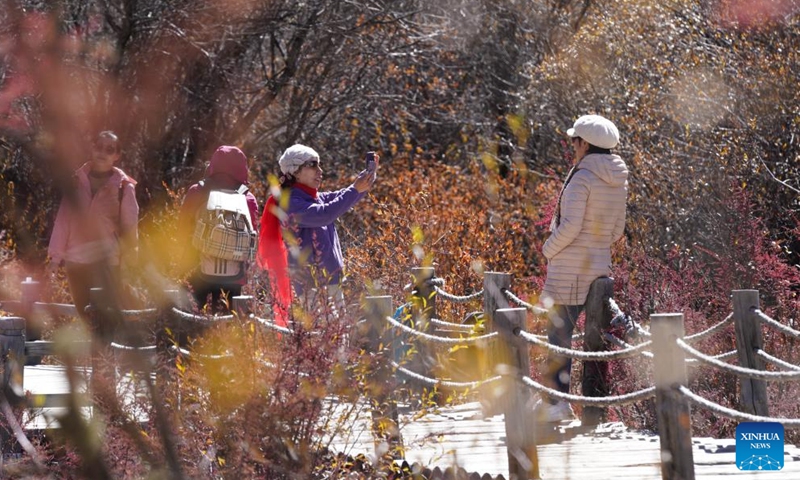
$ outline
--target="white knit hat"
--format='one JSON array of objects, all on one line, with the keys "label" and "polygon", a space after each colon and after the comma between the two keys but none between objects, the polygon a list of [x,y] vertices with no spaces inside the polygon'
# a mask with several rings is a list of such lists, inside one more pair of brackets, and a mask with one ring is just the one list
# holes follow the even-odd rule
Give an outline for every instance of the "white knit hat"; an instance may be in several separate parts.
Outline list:
[{"label": "white knit hat", "polygon": [[601,148],[608,149],[614,148],[619,142],[619,133],[617,127],[610,120],[598,115],[585,115],[576,120],[573,127],[567,130],[567,135],[571,137],[579,137],[585,140],[590,144]]},{"label": "white knit hat", "polygon": [[281,156],[279,160],[280,169],[282,173],[292,175],[303,165],[310,161],[315,161],[319,162],[320,159],[318,153],[313,149],[304,145],[296,144],[287,149]]}]

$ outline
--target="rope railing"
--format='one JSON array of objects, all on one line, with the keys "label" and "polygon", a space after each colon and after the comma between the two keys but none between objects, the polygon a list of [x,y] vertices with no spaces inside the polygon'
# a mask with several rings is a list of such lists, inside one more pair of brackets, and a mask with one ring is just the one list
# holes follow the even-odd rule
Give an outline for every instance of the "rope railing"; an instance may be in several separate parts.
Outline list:
[{"label": "rope railing", "polygon": [[234,358],[235,354],[231,353],[221,354],[202,354],[198,352],[194,352],[181,347],[176,345],[174,345],[169,348],[173,351],[181,353],[180,354],[189,358],[205,359],[210,360],[221,360]]},{"label": "rope railing", "polygon": [[720,360],[724,360],[732,358],[738,355],[738,351],[736,350],[732,350],[727,352],[726,352],[712,356],[710,357],[712,358]]},{"label": "rope railing", "polygon": [[153,319],[159,313],[159,309],[155,308],[147,308],[149,309],[135,310],[130,310],[126,309],[120,310],[120,314],[127,320],[141,320],[145,318]]},{"label": "rope railing", "polygon": [[[632,348],[634,346],[609,333],[605,333],[604,338],[608,341],[622,348]],[[723,360],[735,357],[738,353],[735,349],[730,351],[712,356],[711,357],[719,360]],[[650,351],[641,351],[640,354],[645,357],[651,359],[653,358],[653,353]],[[687,365],[694,366],[699,364],[699,361],[694,359],[687,359],[686,361]]]},{"label": "rope railing", "polygon": [[796,371],[800,371],[800,366],[790,363],[775,357],[767,353],[761,349],[757,349],[755,352],[757,356],[761,357],[762,359],[766,361],[784,368],[788,370]]},{"label": "rope railing", "polygon": [[704,363],[715,366],[725,371],[741,376],[763,380],[780,381],[791,381],[800,379],[800,371],[792,372],[780,372],[764,371],[741,367],[729,364],[707,355],[693,348],[680,338],[676,338],[676,343],[682,350],[694,358]]},{"label": "rope railing", "polygon": [[172,307],[170,311],[180,319],[200,324],[214,324],[222,322],[232,321],[237,316],[233,315],[215,315],[211,316],[207,315],[198,315],[178,309],[177,307]]},{"label": "rope railing", "polygon": [[499,335],[496,331],[491,333],[474,337],[462,338],[461,339],[457,338],[441,337],[416,330],[401,323],[391,317],[388,316],[384,318],[389,324],[397,328],[410,335],[437,343],[462,346],[469,345],[473,345],[483,341],[492,340],[498,338]]},{"label": "rope railing", "polygon": [[714,402],[696,394],[687,387],[683,386],[678,386],[678,391],[691,401],[718,414],[738,421],[759,422],[775,422],[783,424],[784,428],[789,428],[791,429],[800,428],[800,419],[778,418],[760,416],[746,413],[720,405]]},{"label": "rope railing", "polygon": [[113,349],[128,351],[145,352],[149,352],[156,351],[157,347],[156,345],[152,345],[142,346],[139,347],[126,345],[115,342],[111,342],[110,345]]},{"label": "rope railing", "polygon": [[77,315],[77,309],[73,304],[53,303],[37,302],[33,302],[33,310],[36,312],[40,312],[51,313],[55,312],[61,315]]},{"label": "rope railing", "polygon": [[447,292],[438,286],[434,286],[435,291],[439,297],[452,302],[457,303],[467,303],[483,296],[484,292],[483,290],[478,291],[472,294],[462,296],[458,296]]},{"label": "rope railing", "polygon": [[470,332],[474,329],[475,325],[454,323],[434,318],[430,318],[429,321],[432,324],[438,327],[455,329],[458,330],[462,330],[466,332]]},{"label": "rope railing", "polygon": [[524,301],[508,289],[503,289],[503,294],[510,300],[514,302],[518,305],[528,310],[537,315],[543,315],[547,314],[547,310]]},{"label": "rope railing", "polygon": [[800,339],[800,332],[788,326],[784,325],[768,316],[759,309],[754,309],[754,314],[764,323],[786,334],[795,338]]},{"label": "rope railing", "polygon": [[725,319],[703,331],[684,337],[684,341],[688,343],[695,343],[720,331],[725,327],[732,321],[733,317],[733,313],[730,313]]},{"label": "rope railing", "polygon": [[[635,345],[630,344],[612,334],[605,332],[603,336],[605,340],[619,347],[626,349],[635,347]],[[643,350],[638,353],[647,358],[652,359],[653,355],[651,351]],[[648,344],[652,344],[652,342],[648,340]]]},{"label": "rope railing", "polygon": [[543,347],[556,354],[574,359],[596,361],[609,361],[632,356],[640,353],[645,348],[650,346],[651,342],[649,341],[621,350],[617,350],[601,352],[589,352],[569,349],[550,344],[549,342],[542,340],[537,336],[523,330],[518,333],[520,337],[530,343]]},{"label": "rope railing", "polygon": [[655,396],[656,387],[650,387],[626,394],[612,396],[594,397],[579,396],[561,392],[545,386],[539,383],[527,376],[522,376],[523,383],[530,388],[548,397],[579,404],[586,406],[590,406],[603,407],[624,405],[634,403]]},{"label": "rope railing", "polygon": [[276,331],[280,333],[286,334],[290,334],[293,332],[290,328],[278,325],[272,321],[254,316],[255,315],[250,315],[249,318],[254,320],[262,326]]},{"label": "rope railing", "polygon": [[468,382],[458,382],[426,377],[418,373],[412,371],[391,360],[391,364],[401,376],[405,377],[410,380],[416,381],[428,386],[435,387],[443,387],[453,389],[457,389],[470,390],[475,389],[481,386],[497,382],[503,377],[495,376],[484,380]]}]

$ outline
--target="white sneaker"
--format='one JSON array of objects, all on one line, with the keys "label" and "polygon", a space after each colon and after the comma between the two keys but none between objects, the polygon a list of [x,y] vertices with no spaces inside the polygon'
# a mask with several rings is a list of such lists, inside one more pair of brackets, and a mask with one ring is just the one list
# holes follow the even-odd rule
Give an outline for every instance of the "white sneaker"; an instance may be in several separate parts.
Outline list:
[{"label": "white sneaker", "polygon": [[574,419],[575,416],[570,404],[564,401],[559,401],[555,404],[552,404],[548,401],[539,400],[534,408],[534,412],[536,419],[542,422],[553,423]]}]

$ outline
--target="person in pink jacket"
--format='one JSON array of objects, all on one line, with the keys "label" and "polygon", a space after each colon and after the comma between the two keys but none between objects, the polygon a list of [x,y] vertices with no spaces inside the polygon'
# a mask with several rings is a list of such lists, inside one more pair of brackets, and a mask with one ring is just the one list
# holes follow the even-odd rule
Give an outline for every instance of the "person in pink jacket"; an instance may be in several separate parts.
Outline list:
[{"label": "person in pink jacket", "polygon": [[79,315],[85,318],[85,308],[89,303],[89,293],[92,287],[99,287],[109,292],[108,298],[121,308],[122,288],[120,266],[123,261],[133,263],[138,260],[138,220],[139,208],[135,193],[136,181],[114,165],[119,161],[121,154],[118,136],[109,130],[99,133],[93,144],[91,159],[77,170],[73,176],[74,191],[66,194],[58,210],[48,249],[50,268],[53,272],[64,265],[71,295]]},{"label": "person in pink jacket", "polygon": [[[576,321],[584,308],[591,284],[598,278],[610,275],[611,247],[623,234],[626,215],[628,169],[624,161],[611,151],[619,142],[619,131],[611,121],[599,115],[586,115],[577,119],[567,133],[572,143],[575,165],[570,172],[561,191],[550,228],[552,233],[541,250],[548,261],[547,275],[539,302],[549,311],[548,343],[565,348],[571,348],[571,339]],[[549,355],[546,375],[551,387],[568,394],[570,383],[571,359],[567,356]],[[548,420],[555,421],[567,419],[573,416],[568,402],[551,400],[540,403],[543,416]]]}]

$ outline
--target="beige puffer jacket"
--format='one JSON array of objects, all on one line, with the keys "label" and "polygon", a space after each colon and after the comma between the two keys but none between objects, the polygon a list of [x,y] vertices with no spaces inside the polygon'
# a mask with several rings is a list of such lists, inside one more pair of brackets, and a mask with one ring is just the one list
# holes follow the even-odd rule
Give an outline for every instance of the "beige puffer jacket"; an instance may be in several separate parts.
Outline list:
[{"label": "beige puffer jacket", "polygon": [[610,275],[611,257],[610,247],[624,232],[626,210],[628,170],[623,160],[615,154],[589,154],[582,159],[562,192],[560,200],[560,215],[558,225],[552,228],[552,234],[543,246],[543,254],[548,260],[547,276],[540,300],[546,307],[552,304],[567,305],[581,305],[585,303],[591,283],[598,277]]}]

